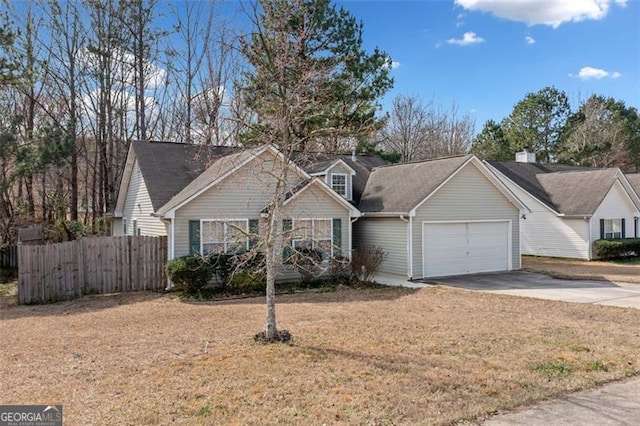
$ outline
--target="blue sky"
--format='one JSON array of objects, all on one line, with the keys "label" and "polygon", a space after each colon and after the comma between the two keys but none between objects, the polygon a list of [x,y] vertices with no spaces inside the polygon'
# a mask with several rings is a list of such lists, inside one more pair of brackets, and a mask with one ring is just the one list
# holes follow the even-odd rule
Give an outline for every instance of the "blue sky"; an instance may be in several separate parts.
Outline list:
[{"label": "blue sky", "polygon": [[384,104],[387,108],[392,98],[399,94],[414,94],[426,102],[434,98],[436,104],[448,109],[455,101],[461,114],[469,113],[475,116],[478,131],[487,119],[501,120],[511,112],[514,105],[528,94],[551,85],[567,93],[574,109],[591,94],[598,94],[624,101],[627,106],[640,107],[640,2],[615,0],[509,0],[487,1],[470,0],[408,1],[363,1],[337,1],[364,23],[364,40],[367,50],[377,46],[389,53],[396,65],[393,71],[396,87],[385,97]]}]

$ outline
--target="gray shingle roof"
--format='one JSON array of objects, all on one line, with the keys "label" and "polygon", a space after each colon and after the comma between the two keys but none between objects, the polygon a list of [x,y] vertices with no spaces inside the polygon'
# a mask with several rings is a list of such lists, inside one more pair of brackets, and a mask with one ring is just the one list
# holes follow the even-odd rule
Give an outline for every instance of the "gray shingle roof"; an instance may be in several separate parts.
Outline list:
[{"label": "gray shingle roof", "polygon": [[590,215],[594,213],[616,180],[617,173],[617,169],[603,169],[601,170],[596,170],[572,172],[558,172],[538,175],[537,177],[542,186],[545,190],[560,213],[567,215]]},{"label": "gray shingle roof", "polygon": [[626,176],[631,185],[634,189],[637,195],[640,197],[640,173],[635,173],[637,174],[627,174]]},{"label": "gray shingle roof", "polygon": [[357,154],[354,162],[351,154],[306,153],[294,152],[294,161],[310,174],[324,170],[336,160],[341,159],[357,173],[353,178],[352,187],[352,193],[353,203],[357,206],[360,202],[360,200],[371,171],[375,167],[382,166],[388,164],[385,160],[376,155],[364,154]]},{"label": "gray shingle roof", "polygon": [[[136,157],[147,187],[154,211],[157,211],[171,201],[171,206],[177,205],[179,199],[185,199],[203,186],[222,175],[239,160],[237,156],[221,161],[225,157],[242,152],[240,147],[208,146],[167,142],[132,141],[131,145]],[[358,154],[354,162],[350,154],[304,153],[295,152],[294,161],[309,173],[324,169],[340,158],[357,172],[353,180],[353,199],[357,206],[372,168],[386,164],[385,160],[378,156],[365,154]]]},{"label": "gray shingle roof", "polygon": [[405,213],[410,211],[429,195],[451,175],[473,156],[470,155],[412,163],[393,165],[375,168],[371,172],[358,208],[363,212],[388,213]]},{"label": "gray shingle roof", "polygon": [[522,163],[512,162],[499,162],[491,161],[490,164],[499,171],[530,194],[556,212],[567,215],[589,215],[593,214],[615,182],[618,170],[614,168],[602,169],[555,164]]},{"label": "gray shingle roof", "polygon": [[132,141],[131,146],[135,153],[141,172],[146,184],[154,211],[160,208],[204,171],[207,164],[222,156],[238,151],[238,148],[162,142]]},{"label": "gray shingle roof", "polygon": [[157,211],[158,214],[163,214],[180,204],[207,186],[225,175],[246,161],[252,158],[255,152],[262,148],[255,148],[250,150],[245,150],[237,152],[218,158],[203,172],[194,179],[177,194]]}]

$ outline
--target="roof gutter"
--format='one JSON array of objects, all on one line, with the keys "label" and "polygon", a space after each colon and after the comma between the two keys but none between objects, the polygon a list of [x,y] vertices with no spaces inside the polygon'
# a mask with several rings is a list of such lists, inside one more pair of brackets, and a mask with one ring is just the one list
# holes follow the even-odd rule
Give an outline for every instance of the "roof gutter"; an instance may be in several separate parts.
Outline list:
[{"label": "roof gutter", "polygon": [[362,212],[362,217],[400,217],[401,219],[405,216],[413,216],[411,213],[407,212]]}]

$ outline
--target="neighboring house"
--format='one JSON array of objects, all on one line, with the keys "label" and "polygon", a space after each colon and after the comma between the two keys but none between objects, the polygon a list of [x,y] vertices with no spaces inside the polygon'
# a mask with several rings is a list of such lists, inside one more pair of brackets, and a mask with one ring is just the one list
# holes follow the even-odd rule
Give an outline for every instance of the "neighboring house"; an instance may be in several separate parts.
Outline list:
[{"label": "neighboring house", "polygon": [[[633,174],[626,174],[627,179],[632,187],[635,191],[637,196],[640,197],[640,173]],[[635,237],[640,238],[640,217],[636,217],[634,223],[634,228],[635,232],[634,233]]]},{"label": "neighboring house", "polygon": [[596,257],[593,242],[599,239],[628,238],[638,236],[638,216],[640,216],[640,199],[623,173],[617,168],[599,169],[553,164],[538,164],[531,153],[518,153],[517,162],[487,162],[490,168],[501,181],[533,211],[520,220],[522,247],[522,254],[544,256],[585,259],[590,260]]},{"label": "neighboring house", "polygon": [[496,271],[505,271],[520,268],[520,245],[519,218],[528,212],[527,207],[497,179],[476,156],[467,155],[456,157],[374,168],[371,172],[359,205],[363,215],[354,225],[354,239],[359,246],[372,245],[381,246],[387,255],[380,268],[382,272],[396,274],[415,279],[430,277]]}]

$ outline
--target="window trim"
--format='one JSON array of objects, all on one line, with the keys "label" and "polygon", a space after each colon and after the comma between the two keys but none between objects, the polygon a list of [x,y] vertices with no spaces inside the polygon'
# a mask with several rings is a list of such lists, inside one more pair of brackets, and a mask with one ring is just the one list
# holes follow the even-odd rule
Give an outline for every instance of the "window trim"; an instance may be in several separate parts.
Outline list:
[{"label": "window trim", "polygon": [[[232,254],[236,252],[228,252],[228,245],[230,241],[228,241],[227,236],[228,222],[245,222],[245,227],[244,231],[248,234],[249,232],[249,218],[222,218],[220,219],[216,218],[214,219],[200,219],[200,225],[199,229],[200,239],[200,253],[205,255],[204,246],[206,244],[220,244],[220,242],[205,240],[203,230],[204,232],[204,224],[214,222],[219,223],[223,223],[223,235],[224,241],[222,242],[224,250],[215,254]],[[250,240],[247,234],[245,237],[245,251],[249,251],[249,244]]]},{"label": "window trim", "polygon": [[[604,218],[604,239],[617,239],[622,238],[622,218],[609,218],[611,219]],[[616,223],[618,225],[618,229],[616,232],[615,228]]]},{"label": "window trim", "polygon": [[[347,174],[345,173],[332,173],[330,174],[331,178],[331,186],[332,190],[336,192],[339,195],[346,199],[350,198],[349,197],[349,192],[348,188],[349,182],[349,178]],[[342,193],[335,188],[334,179],[334,177],[343,177],[344,179],[344,193]]]},{"label": "window trim", "polygon": [[[295,232],[297,228],[296,223],[303,221],[311,221],[312,227],[311,237],[312,249],[316,249],[316,243],[323,241],[328,241],[330,249],[329,257],[326,259],[323,258],[323,262],[333,258],[334,254],[333,233],[333,218],[319,217],[315,218],[292,218],[292,235],[290,239],[291,243],[291,246],[294,250],[296,247],[296,242],[300,242],[307,241],[302,238],[296,238]],[[320,239],[315,239],[316,225],[316,221],[329,221],[329,226],[328,237]]]}]

